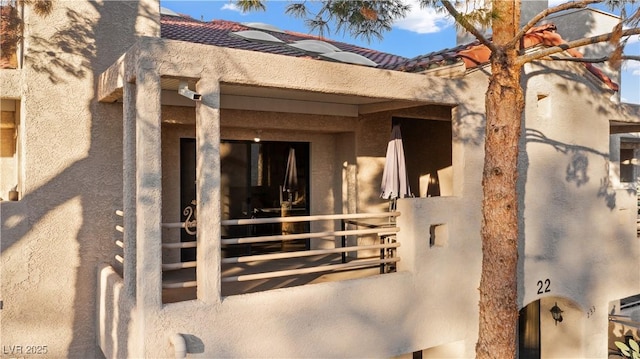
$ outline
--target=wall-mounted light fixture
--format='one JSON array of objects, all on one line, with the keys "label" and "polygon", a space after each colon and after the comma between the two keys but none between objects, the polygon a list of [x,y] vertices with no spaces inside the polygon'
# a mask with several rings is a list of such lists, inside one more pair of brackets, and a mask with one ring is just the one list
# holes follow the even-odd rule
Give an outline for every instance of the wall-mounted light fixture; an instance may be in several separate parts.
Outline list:
[{"label": "wall-mounted light fixture", "polygon": [[558,322],[562,322],[563,321],[563,317],[562,315],[563,311],[557,306],[557,301],[554,306],[550,309],[550,311],[555,322],[555,324],[556,326]]},{"label": "wall-mounted light fixture", "polygon": [[259,130],[256,130],[255,136],[253,140],[257,143],[261,141],[261,137],[260,139],[261,133],[263,131]]}]

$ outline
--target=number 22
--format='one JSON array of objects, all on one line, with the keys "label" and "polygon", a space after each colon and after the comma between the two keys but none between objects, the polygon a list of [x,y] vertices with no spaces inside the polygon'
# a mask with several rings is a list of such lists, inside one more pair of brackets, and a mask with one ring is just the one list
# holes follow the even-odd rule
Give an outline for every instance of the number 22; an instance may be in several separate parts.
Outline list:
[{"label": "number 22", "polygon": [[540,279],[537,283],[538,291],[537,289],[537,294],[541,294],[551,292],[550,287],[550,283],[552,282],[548,278],[544,280],[544,282],[541,280]]}]

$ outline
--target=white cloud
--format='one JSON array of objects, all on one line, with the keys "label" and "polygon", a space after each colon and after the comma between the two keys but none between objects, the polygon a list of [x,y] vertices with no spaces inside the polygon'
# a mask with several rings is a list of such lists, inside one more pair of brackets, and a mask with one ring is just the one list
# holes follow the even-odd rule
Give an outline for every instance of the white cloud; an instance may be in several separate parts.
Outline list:
[{"label": "white cloud", "polygon": [[[637,35],[630,37],[628,41],[624,51],[626,55],[636,56],[640,55],[640,36]],[[623,69],[628,72],[635,76],[640,76],[640,61],[634,60],[630,60],[623,63]]]},{"label": "white cloud", "polygon": [[227,3],[221,7],[221,10],[225,10],[234,11],[243,14],[242,10],[235,4],[233,3]]},{"label": "white cloud", "polygon": [[394,22],[394,27],[405,30],[421,34],[432,33],[436,33],[453,24],[453,20],[445,13],[439,13],[434,9],[429,7],[425,8],[421,8],[417,0],[410,0],[406,2],[411,6],[411,9],[407,15],[407,16]]},{"label": "white cloud", "polygon": [[630,36],[628,41],[627,43],[628,45],[640,43],[640,35],[633,35],[635,36]]},{"label": "white cloud", "polygon": [[632,60],[630,61],[625,61],[623,64],[623,70],[630,73],[635,76],[640,76],[640,62],[638,61]]}]

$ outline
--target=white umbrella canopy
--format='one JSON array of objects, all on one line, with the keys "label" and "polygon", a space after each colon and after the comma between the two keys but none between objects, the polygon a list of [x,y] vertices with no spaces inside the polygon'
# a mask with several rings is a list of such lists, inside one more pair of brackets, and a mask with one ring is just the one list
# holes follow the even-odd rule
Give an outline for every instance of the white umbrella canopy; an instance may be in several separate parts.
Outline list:
[{"label": "white umbrella canopy", "polygon": [[385,162],[382,179],[381,190],[381,198],[395,200],[395,199],[409,196],[411,194],[406,166],[400,126],[399,124],[394,124],[392,128],[390,141],[388,143]]}]

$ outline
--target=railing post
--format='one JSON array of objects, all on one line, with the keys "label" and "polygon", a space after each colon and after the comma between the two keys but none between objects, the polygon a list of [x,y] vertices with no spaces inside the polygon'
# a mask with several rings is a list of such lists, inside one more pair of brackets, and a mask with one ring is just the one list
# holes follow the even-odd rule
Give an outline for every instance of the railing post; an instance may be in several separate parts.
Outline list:
[{"label": "railing post", "polygon": [[[386,264],[385,263],[381,263],[380,266],[380,274],[384,274],[385,272],[385,268]],[[380,258],[382,261],[385,257],[385,250],[386,249],[382,248],[380,250]],[[385,236],[383,235],[379,235],[380,243],[380,244],[384,244],[385,240]]]},{"label": "railing post", "polygon": [[[341,240],[341,246],[342,248],[346,247],[346,235],[342,235]],[[341,230],[344,231],[346,230],[346,223],[344,219],[342,219],[341,222]],[[346,263],[346,252],[342,252],[341,257],[342,263]]]}]

